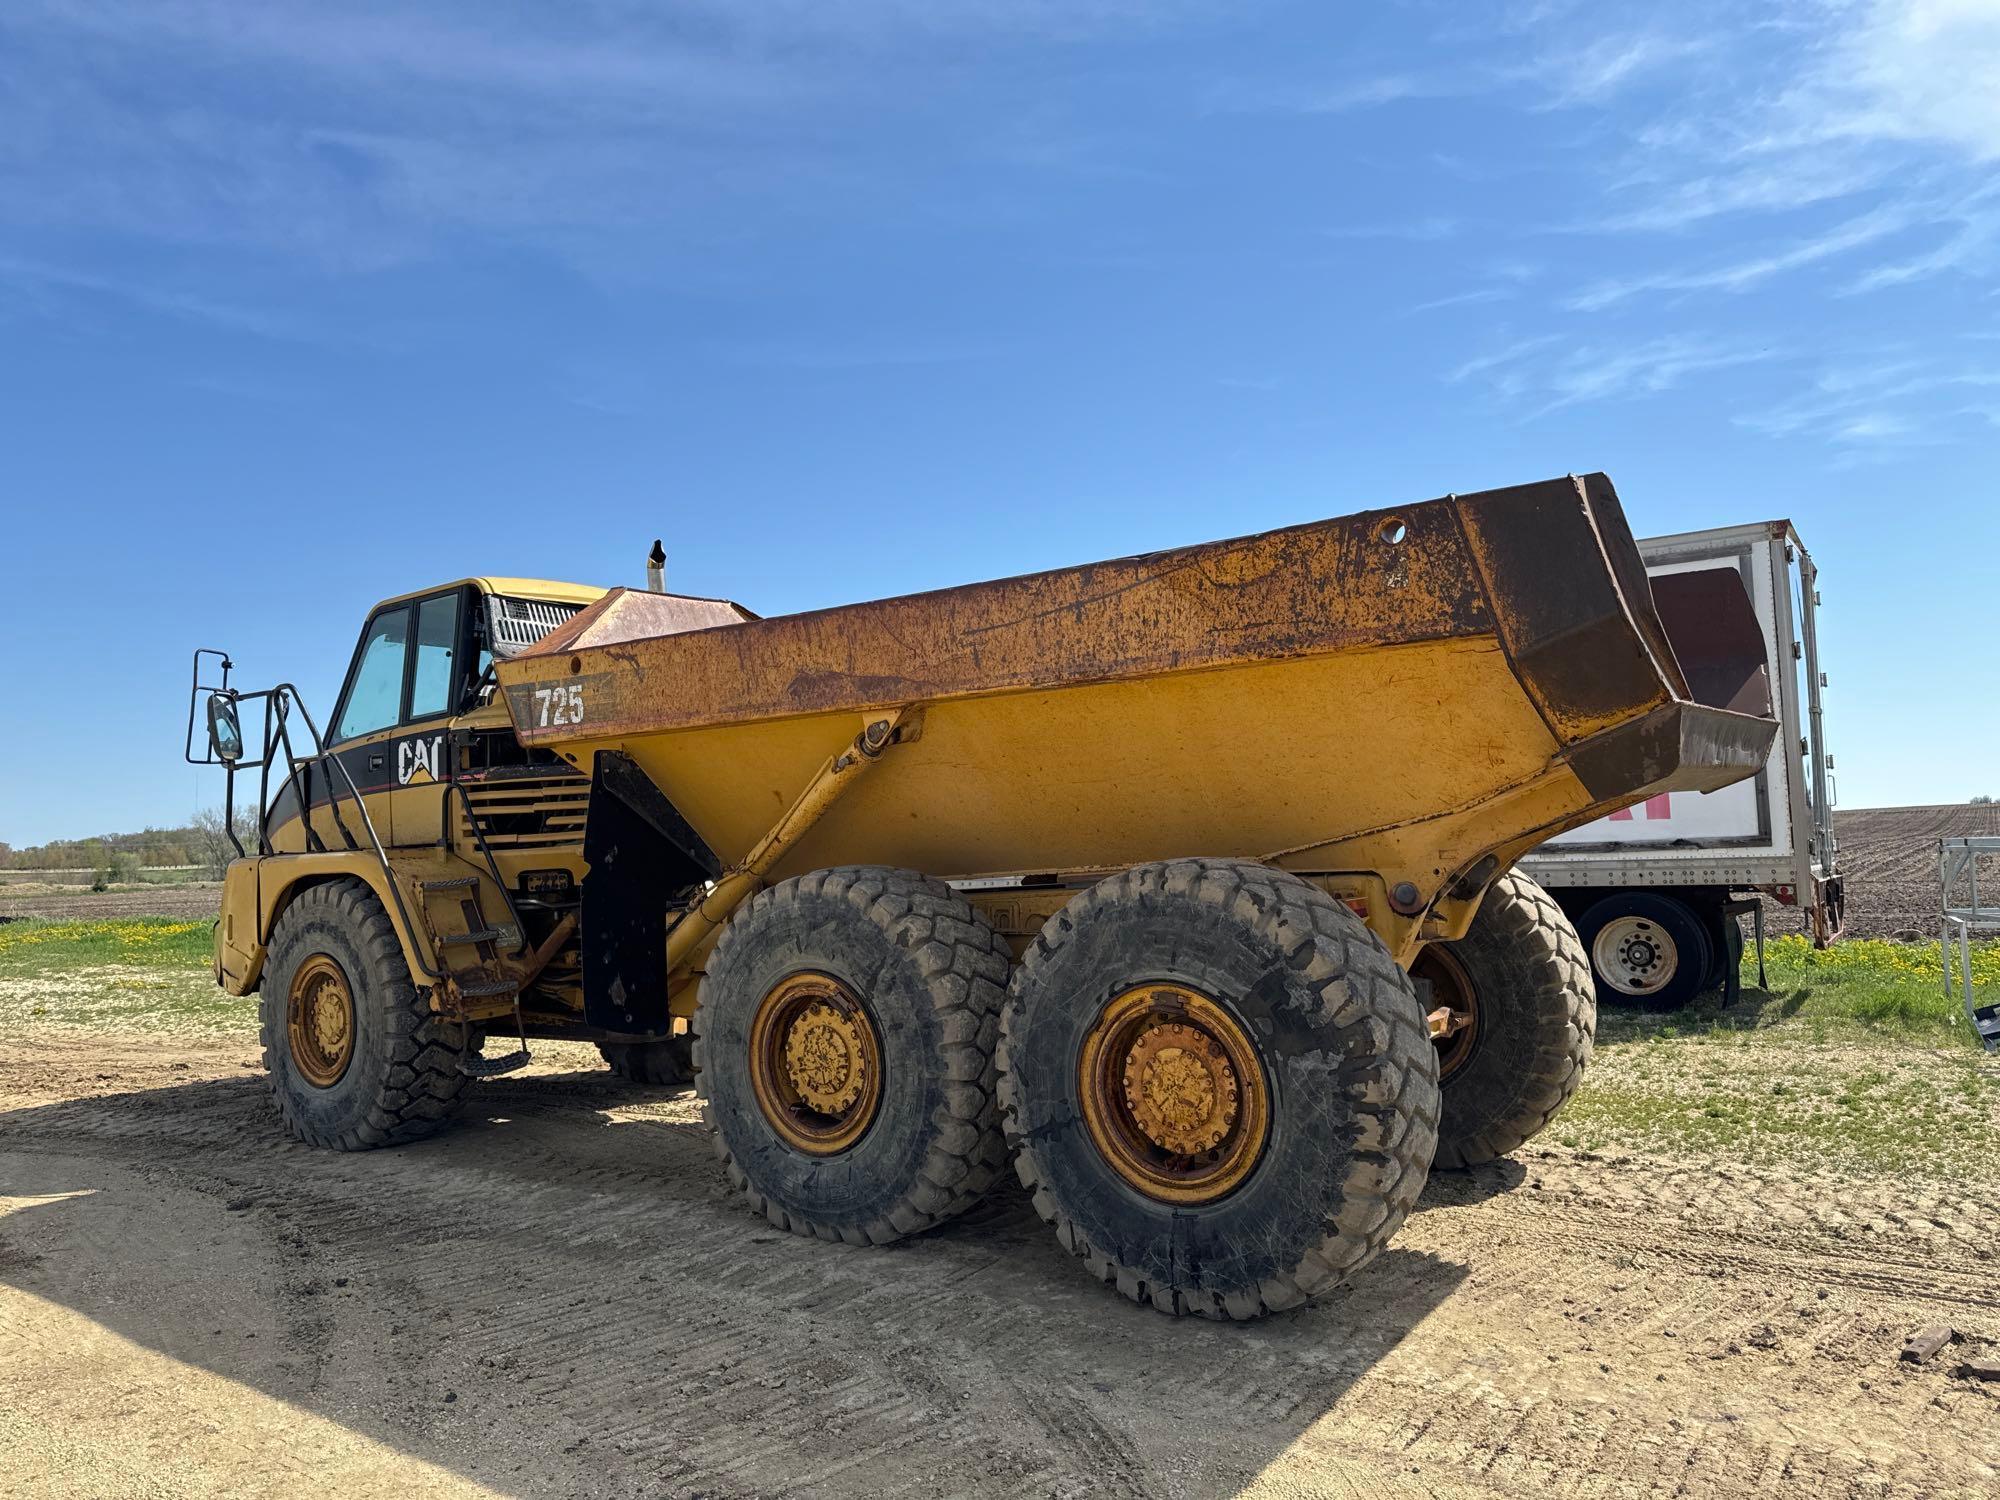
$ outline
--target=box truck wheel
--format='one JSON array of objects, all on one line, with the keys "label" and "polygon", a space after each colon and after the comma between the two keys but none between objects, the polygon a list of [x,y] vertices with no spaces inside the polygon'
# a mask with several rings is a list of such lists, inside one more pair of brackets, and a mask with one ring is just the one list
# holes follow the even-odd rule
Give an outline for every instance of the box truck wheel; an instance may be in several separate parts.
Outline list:
[{"label": "box truck wheel", "polygon": [[665,1085],[684,1085],[692,1081],[691,1037],[683,1035],[647,1042],[601,1042],[597,1044],[600,1054],[613,1071],[623,1078],[636,1082]]},{"label": "box truck wheel", "polygon": [[717,1154],[751,1205],[781,1229],[856,1244],[884,1243],[932,1226],[972,1205],[994,1181],[1007,1159],[995,1101],[994,1049],[1010,960],[1009,948],[982,916],[945,884],[915,872],[850,866],[816,872],[760,892],[730,919],[707,962],[692,1027],[696,1086]]},{"label": "box truck wheel", "polygon": [[458,1069],[468,1041],[464,1026],[435,1017],[417,992],[390,919],[372,891],[359,880],[341,879],[309,887],[286,908],[276,924],[260,993],[260,1023],[264,1061],[279,1112],[290,1135],[311,1144],[349,1151],[405,1143],[434,1134],[458,1112],[468,1080]]},{"label": "box truck wheel", "polygon": [[1688,1004],[1707,984],[1713,956],[1710,938],[1701,919],[1684,902],[1644,890],[1610,894],[1587,908],[1577,928],[1589,952],[1600,1001],[1636,1003],[1653,1010],[1674,1010]]},{"label": "box truck wheel", "polygon": [[1597,1011],[1588,956],[1574,926],[1545,890],[1525,875],[1511,872],[1494,881],[1463,939],[1427,944],[1412,967],[1413,978],[1429,981],[1434,1044],[1439,1055],[1442,1109],[1436,1165],[1466,1168],[1507,1154],[1546,1127],[1578,1087],[1591,1053]]},{"label": "box truck wheel", "polygon": [[1015,974],[1002,1024],[1000,1088],[1004,1120],[1020,1177],[1061,1244],[1125,1296],[1171,1314],[1245,1319],[1292,1306],[1336,1285],[1373,1257],[1394,1234],[1421,1192],[1435,1147],[1438,1115],[1437,1062],[1409,979],[1358,917],[1314,886],[1269,866],[1230,860],[1184,860],[1138,866],[1082,892],[1044,926]]}]

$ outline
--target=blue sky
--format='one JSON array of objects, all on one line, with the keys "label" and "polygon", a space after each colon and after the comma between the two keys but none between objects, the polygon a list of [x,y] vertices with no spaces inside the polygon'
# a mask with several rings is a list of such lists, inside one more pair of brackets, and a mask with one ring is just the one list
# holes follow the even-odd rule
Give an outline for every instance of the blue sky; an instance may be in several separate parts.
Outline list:
[{"label": "blue sky", "polygon": [[667,536],[671,585],[775,613],[1198,540],[1442,493],[1604,468],[1642,534],[1790,514],[1823,565],[1830,720],[1844,806],[2000,795],[2000,717],[1990,671],[2000,435],[2000,0],[1794,0],[1773,4],[1205,4],[1192,0],[742,0],[402,3],[9,0],[0,21],[0,572],[16,620],[0,749],[0,837],[15,844],[179,820],[220,791],[178,760],[189,648],[228,646],[252,682],[292,678],[324,714],[366,608],[377,597],[474,571],[637,583],[649,539]]}]

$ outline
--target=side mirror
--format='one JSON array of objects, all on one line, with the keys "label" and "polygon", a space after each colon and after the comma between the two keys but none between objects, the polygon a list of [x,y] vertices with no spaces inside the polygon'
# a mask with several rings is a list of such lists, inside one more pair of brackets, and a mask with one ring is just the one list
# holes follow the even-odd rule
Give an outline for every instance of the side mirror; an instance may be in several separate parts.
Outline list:
[{"label": "side mirror", "polygon": [[214,758],[226,764],[233,764],[242,758],[243,746],[235,697],[216,691],[210,694],[207,706],[207,718],[210,749]]}]

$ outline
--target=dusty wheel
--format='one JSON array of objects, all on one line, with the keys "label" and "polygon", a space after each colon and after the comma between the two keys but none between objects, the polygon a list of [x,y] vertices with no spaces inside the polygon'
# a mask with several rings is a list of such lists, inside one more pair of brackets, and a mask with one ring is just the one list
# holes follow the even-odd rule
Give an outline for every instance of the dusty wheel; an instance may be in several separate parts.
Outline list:
[{"label": "dusty wheel", "polygon": [[663,1085],[685,1085],[692,1081],[694,1074],[691,1054],[692,1038],[685,1034],[649,1042],[597,1043],[600,1054],[611,1069],[620,1076],[634,1082]]},{"label": "dusty wheel", "polygon": [[1576,925],[1588,954],[1600,1002],[1637,1004],[1656,1012],[1677,1009],[1690,1002],[1705,986],[1712,963],[1711,941],[1700,919],[1684,902],[1643,891],[1610,894],[1590,906]]},{"label": "dusty wheel", "polygon": [[260,991],[261,1042],[275,1102],[289,1134],[311,1144],[349,1151],[405,1143],[435,1133],[457,1112],[468,1080],[458,1069],[466,1040],[462,1026],[435,1018],[416,991],[389,918],[374,894],[357,880],[339,880],[311,887],[294,900],[277,922]]},{"label": "dusty wheel", "polygon": [[1305,881],[1255,862],[1186,859],[1137,867],[1081,893],[1044,927],[1015,975],[1002,1024],[1000,1091],[1005,1125],[1021,1178],[1062,1244],[1126,1296],[1171,1314],[1247,1318],[1300,1304],[1368,1262],[1397,1230],[1421,1191],[1437,1139],[1436,1062],[1409,979],[1356,915]]},{"label": "dusty wheel", "polygon": [[707,964],[693,1025],[696,1084],[718,1155],[749,1202],[781,1229],[859,1244],[881,1244],[932,1226],[972,1205],[991,1185],[1007,1158],[994,1098],[994,1050],[1010,957],[1004,940],[949,886],[914,872],[851,866],[816,872],[761,892],[731,919]]},{"label": "dusty wheel", "polygon": [[1413,977],[1429,981],[1434,1045],[1439,1055],[1442,1107],[1436,1165],[1449,1168],[1469,1167],[1507,1154],[1546,1127],[1578,1087],[1592,1051],[1596,1009],[1588,958],[1572,924],[1542,887],[1524,875],[1511,872],[1493,883],[1464,939],[1428,944],[1412,968]]}]

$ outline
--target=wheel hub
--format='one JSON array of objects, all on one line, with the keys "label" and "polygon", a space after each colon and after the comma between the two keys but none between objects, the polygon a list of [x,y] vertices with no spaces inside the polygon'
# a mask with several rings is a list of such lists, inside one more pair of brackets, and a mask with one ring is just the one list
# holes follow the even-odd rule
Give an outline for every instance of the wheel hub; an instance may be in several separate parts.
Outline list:
[{"label": "wheel hub", "polygon": [[1441,1082],[1463,1067],[1477,1050],[1481,1037],[1478,989],[1464,963],[1441,941],[1425,945],[1410,970],[1413,979],[1428,983],[1430,996],[1426,1022],[1438,1059]]},{"label": "wheel hub", "polygon": [[1225,1050],[1192,1026],[1172,1022],[1156,1025],[1141,1033],[1128,1051],[1123,1076],[1126,1103],[1142,1132],[1155,1144],[1172,1153],[1190,1155],[1210,1149],[1225,1137],[1238,1114],[1238,1084]]},{"label": "wheel hub", "polygon": [[352,1059],[355,1040],[355,1020],[352,993],[343,970],[329,954],[313,954],[304,961],[294,975],[287,996],[287,1029],[292,1060],[297,1074],[313,1087],[330,1088],[343,1076]]},{"label": "wheel hub", "polygon": [[1104,1159],[1125,1182],[1150,1197],[1167,1202],[1197,1204],[1218,1200],[1240,1184],[1260,1160],[1268,1134],[1270,1104],[1265,1076],[1246,1031],[1223,1006],[1189,987],[1158,983],[1114,996],[1086,1035],[1079,1061],[1079,1085],[1086,1128]]},{"label": "wheel hub", "polygon": [[1659,989],[1673,979],[1680,966],[1679,952],[1672,937],[1647,919],[1627,916],[1612,920],[1599,932],[1593,944],[1593,958],[1596,969],[1614,989],[1624,994],[1643,995]]},{"label": "wheel hub", "polygon": [[833,1155],[850,1148],[867,1132],[879,1108],[883,1087],[882,1049],[872,1020],[858,996],[842,982],[822,973],[801,973],[782,980],[761,1001],[750,1026],[751,1089],[766,1120],[786,1143],[809,1155]]},{"label": "wheel hub", "polygon": [[785,1062],[790,1079],[806,1105],[816,1111],[834,1116],[855,1104],[863,1088],[864,1060],[860,1035],[854,1024],[825,1004],[815,1004],[791,1023],[785,1045]]}]

